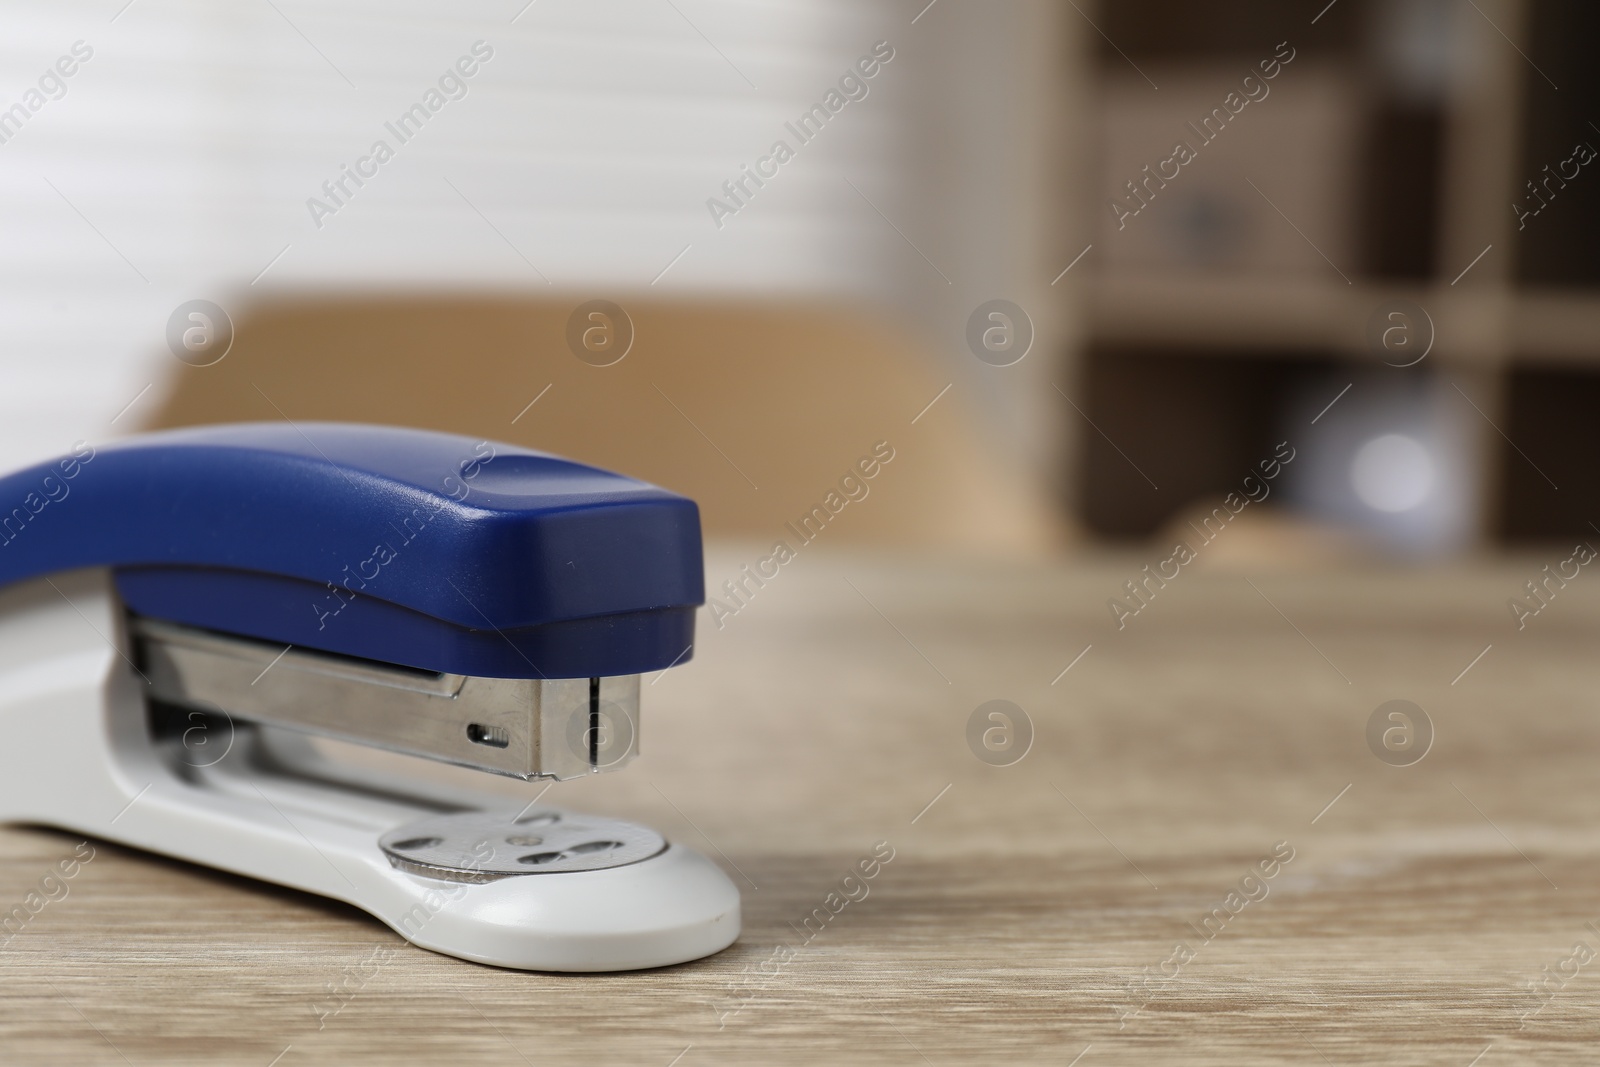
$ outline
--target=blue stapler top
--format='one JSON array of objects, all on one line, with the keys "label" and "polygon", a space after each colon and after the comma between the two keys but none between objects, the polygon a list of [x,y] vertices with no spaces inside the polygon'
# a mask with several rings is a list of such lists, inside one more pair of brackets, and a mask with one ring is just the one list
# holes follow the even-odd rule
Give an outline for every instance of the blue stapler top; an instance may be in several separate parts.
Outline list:
[{"label": "blue stapler top", "polygon": [[111,566],[123,602],[134,612],[193,626],[433,671],[489,677],[588,677],[636,674],[688,660],[692,652],[694,609],[705,600],[698,511],[693,501],[627,477],[511,445],[419,430],[337,423],[261,424],[192,428],[137,437],[0,477],[0,547],[0,585],[75,567]]}]

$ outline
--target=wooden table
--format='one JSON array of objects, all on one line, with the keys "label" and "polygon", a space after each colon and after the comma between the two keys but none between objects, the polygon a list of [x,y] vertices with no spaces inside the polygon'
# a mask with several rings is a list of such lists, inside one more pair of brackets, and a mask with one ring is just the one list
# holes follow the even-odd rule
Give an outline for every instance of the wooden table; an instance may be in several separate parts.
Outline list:
[{"label": "wooden table", "polygon": [[[745,889],[744,936],[718,957],[664,970],[602,977],[504,972],[417,950],[353,908],[98,843],[67,891],[0,949],[0,1062],[330,1064],[351,1062],[708,1064],[789,1063],[1428,1063],[1595,1062],[1600,1031],[1600,960],[1573,962],[1575,944],[1600,953],[1600,715],[1600,578],[1580,575],[1519,633],[1505,601],[1557,555],[1428,572],[1230,573],[1187,569],[1119,632],[1104,602],[1152,556],[1103,558],[1058,568],[895,562],[808,549],[720,630],[705,623],[697,660],[646,685],[645,756],[627,772],[557,786],[546,799],[645,821],[719,859]],[[0,903],[19,901],[81,838],[50,830],[0,830]],[[1429,754],[1411,767],[1385,764],[1367,745],[1368,717],[1391,698],[1416,702],[1437,731]],[[994,698],[1025,708],[1036,732],[1030,751],[1011,767],[981,763],[966,741],[973,709]],[[894,857],[834,915],[828,908],[843,875],[876,848]],[[756,548],[713,555],[707,571],[713,589],[760,553]]]}]

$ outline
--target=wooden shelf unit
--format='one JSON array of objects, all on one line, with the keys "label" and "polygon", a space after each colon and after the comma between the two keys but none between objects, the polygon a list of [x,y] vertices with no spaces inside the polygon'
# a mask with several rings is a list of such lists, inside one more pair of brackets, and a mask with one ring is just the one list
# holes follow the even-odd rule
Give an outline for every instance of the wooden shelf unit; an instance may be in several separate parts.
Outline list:
[{"label": "wooden shelf unit", "polygon": [[[1436,328],[1426,372],[1449,374],[1480,410],[1469,447],[1482,503],[1472,540],[1482,545],[1540,530],[1554,537],[1565,521],[1511,521],[1508,508],[1528,506],[1529,494],[1506,480],[1533,476],[1509,427],[1529,424],[1528,414],[1513,411],[1528,374],[1548,398],[1551,375],[1571,375],[1575,394],[1600,378],[1600,253],[1588,264],[1600,214],[1600,168],[1573,181],[1595,185],[1565,192],[1561,210],[1535,220],[1541,232],[1519,234],[1514,204],[1567,133],[1600,147],[1600,125],[1589,131],[1581,120],[1587,104],[1600,102],[1600,76],[1581,55],[1581,38],[1600,18],[1580,0],[1479,0],[1452,10],[1451,72],[1434,102],[1434,160],[1399,176],[1431,179],[1429,268],[1417,277],[1378,276],[1381,257],[1369,256],[1368,272],[1346,265],[1350,280],[1329,272],[1148,271],[1087,265],[1076,292],[1086,360],[1190,357],[1209,360],[1256,358],[1324,373],[1329,363],[1378,366],[1366,336],[1368,318],[1387,300],[1403,298],[1423,306]],[[1173,0],[1107,0],[1089,12],[1112,39],[1092,59],[1103,80],[1127,76],[1128,67],[1236,59],[1288,32],[1326,63],[1345,64],[1368,93],[1365,121],[1378,132],[1383,91],[1374,72],[1374,27],[1388,0],[1265,6],[1255,0],[1217,0],[1206,31],[1171,29],[1196,14]],[[1600,449],[1600,430],[1568,405],[1575,447]],[[1151,424],[1147,442],[1118,441],[1124,449],[1157,451],[1163,426]],[[1087,467],[1096,450],[1082,447],[1078,489],[1096,481]],[[1365,157],[1361,165],[1394,178],[1395,168]],[[1374,224],[1370,180],[1361,225]],[[1103,209],[1104,180],[1089,183],[1100,198],[1086,210]],[[1091,418],[1097,416],[1093,392],[1085,397]],[[1570,500],[1550,513],[1572,514]],[[1087,503],[1078,506],[1094,530]],[[1400,152],[1405,167],[1418,157]]]}]

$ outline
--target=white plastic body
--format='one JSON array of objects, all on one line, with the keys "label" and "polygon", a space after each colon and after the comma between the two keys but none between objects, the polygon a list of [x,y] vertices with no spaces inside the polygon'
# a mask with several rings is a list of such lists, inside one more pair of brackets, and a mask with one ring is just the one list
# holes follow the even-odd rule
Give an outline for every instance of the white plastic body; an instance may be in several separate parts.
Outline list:
[{"label": "white plastic body", "polygon": [[707,858],[676,844],[640,863],[590,872],[520,875],[480,884],[445,882],[396,870],[378,846],[379,835],[395,826],[447,810],[505,808],[501,798],[317,763],[310,745],[278,734],[270,747],[279,760],[227,758],[204,770],[176,762],[151,738],[141,679],[128,658],[123,612],[107,571],[93,568],[19,584],[0,593],[0,821],[54,826],[344,901],[376,916],[416,945],[469,960],[516,969],[601,972],[656,967],[697,959],[731,945],[740,932],[740,897],[731,880]]}]

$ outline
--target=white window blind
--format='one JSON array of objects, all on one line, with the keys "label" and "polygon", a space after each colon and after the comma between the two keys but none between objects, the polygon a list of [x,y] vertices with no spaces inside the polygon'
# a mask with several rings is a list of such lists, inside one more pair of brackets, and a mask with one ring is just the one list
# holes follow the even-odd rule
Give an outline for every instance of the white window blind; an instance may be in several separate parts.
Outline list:
[{"label": "white window blind", "polygon": [[[638,290],[880,295],[896,291],[903,273],[923,268],[877,211],[894,217],[908,164],[896,134],[915,98],[902,55],[913,29],[903,5],[845,0],[457,0],[438,2],[115,0],[80,7],[29,0],[0,12],[0,109],[22,106],[0,130],[0,348],[6,390],[0,400],[0,466],[60,452],[75,438],[101,440],[135,424],[177,365],[165,347],[166,318],[182,302],[199,297],[236,307],[260,291],[451,287],[597,296]],[[839,83],[883,39],[897,52],[871,79]],[[805,144],[787,127],[821,104],[828,123]],[[769,172],[763,186],[744,179],[742,204],[732,204],[722,183],[739,180],[749,167]],[[70,78],[47,76],[74,47],[85,53]],[[761,162],[781,140],[795,153],[787,163]],[[717,220],[706,203],[714,196],[738,210]],[[394,125],[419,102],[427,118]],[[393,155],[379,164],[371,151],[382,140]],[[826,109],[830,89],[846,102],[834,113]],[[110,420],[153,382],[127,415]],[[368,172],[358,186],[345,168]]]}]

